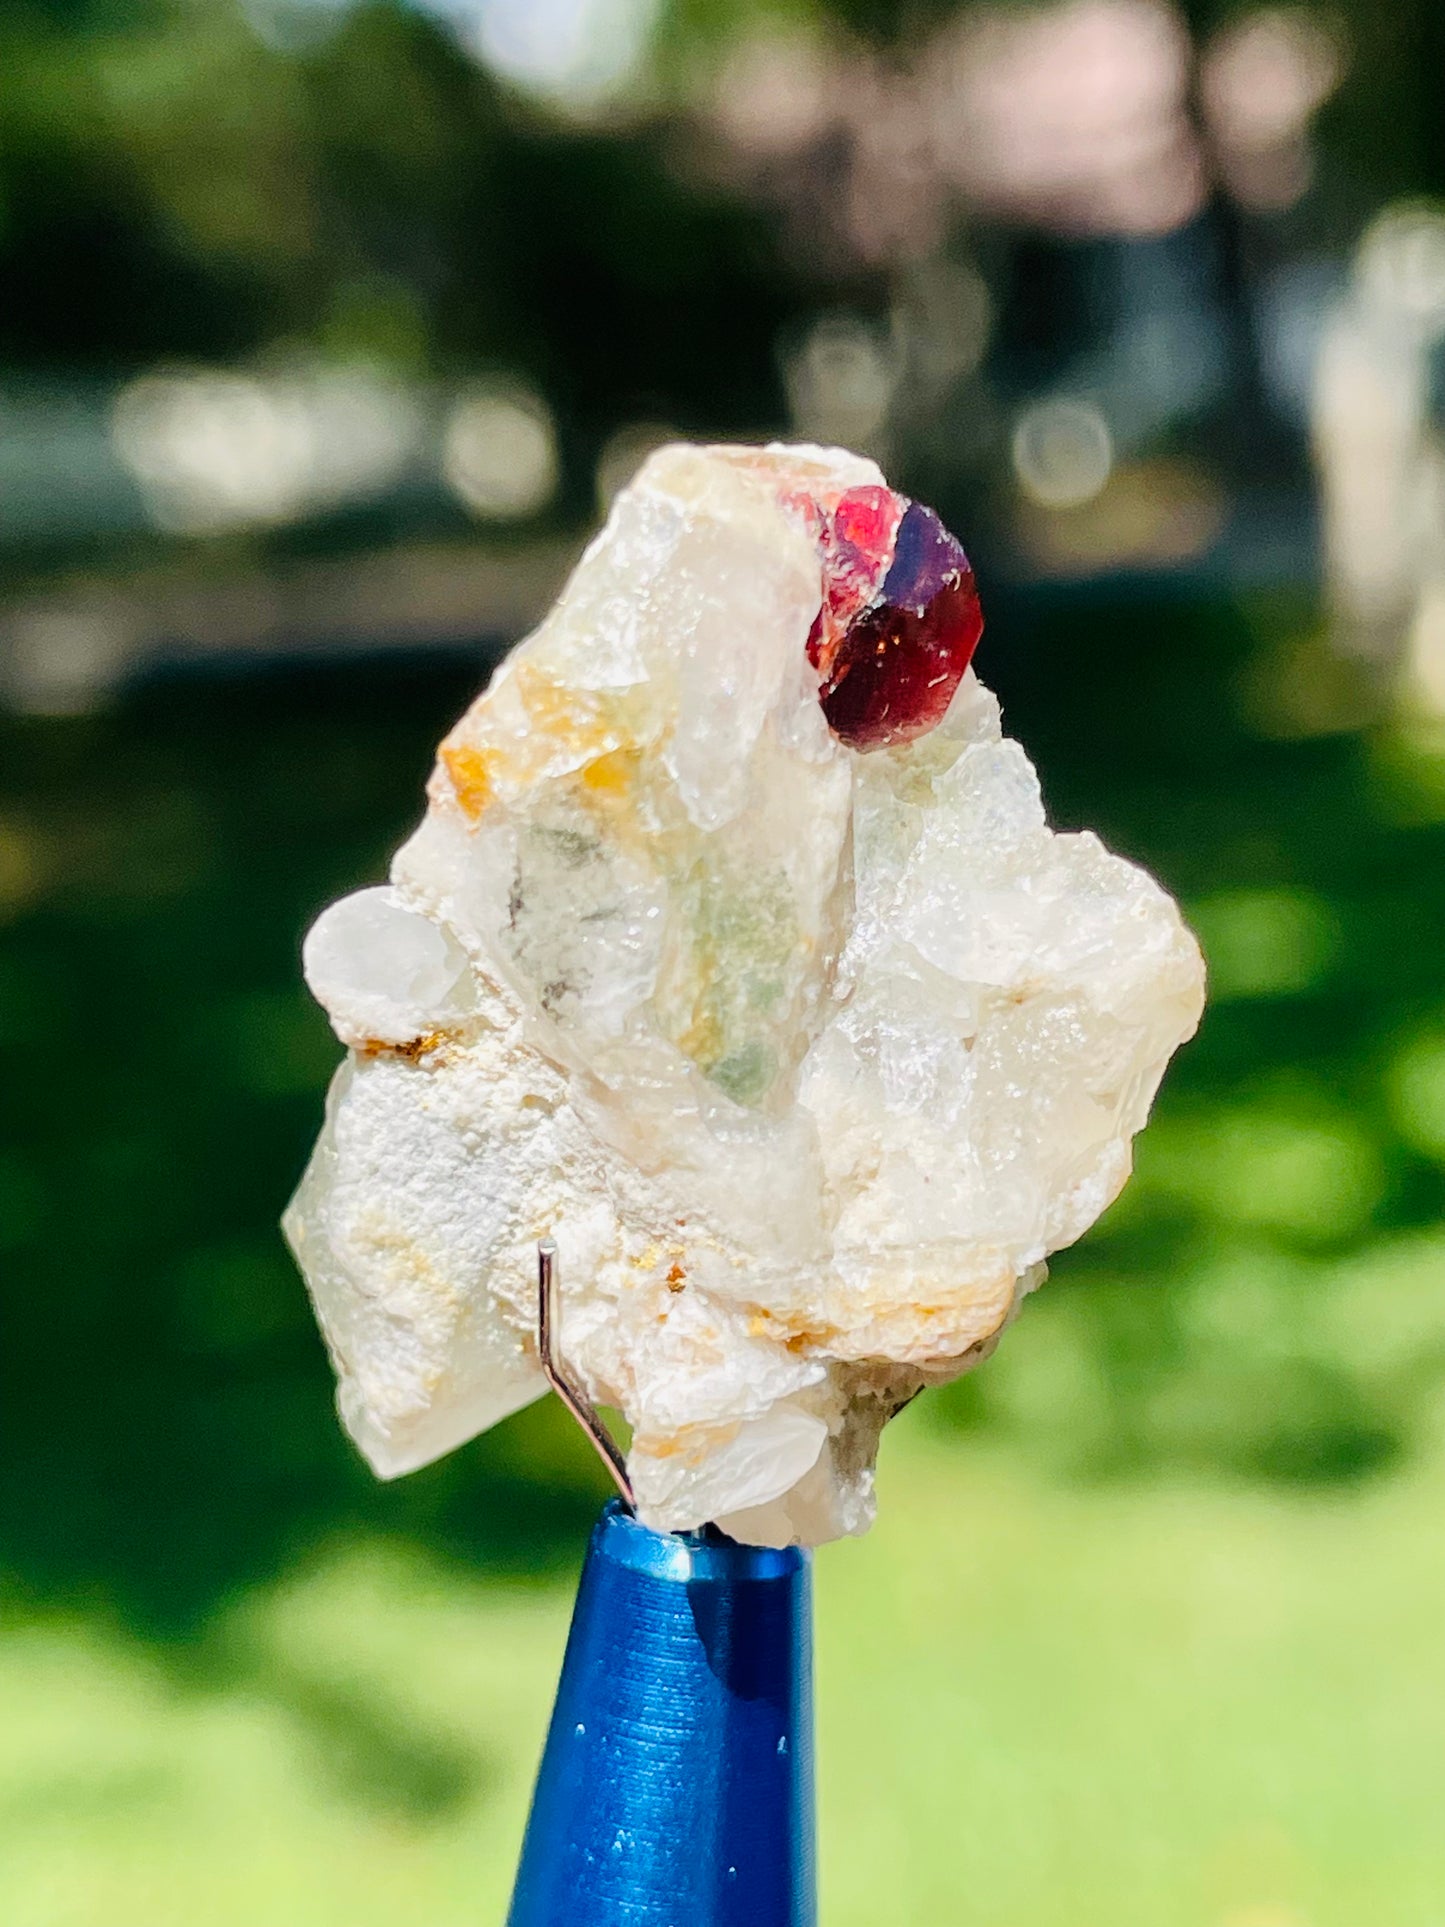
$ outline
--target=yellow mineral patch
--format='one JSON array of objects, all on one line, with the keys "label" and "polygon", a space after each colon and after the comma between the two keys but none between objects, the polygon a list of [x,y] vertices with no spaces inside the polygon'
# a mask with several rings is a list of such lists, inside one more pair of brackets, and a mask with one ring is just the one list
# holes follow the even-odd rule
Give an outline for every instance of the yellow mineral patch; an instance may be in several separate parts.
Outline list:
[{"label": "yellow mineral patch", "polygon": [[635,780],[636,758],[607,700],[592,691],[574,688],[531,663],[518,661],[506,685],[514,692],[509,701],[482,699],[439,751],[439,762],[463,812],[474,822],[500,796],[510,801],[548,778],[577,771],[587,794],[602,801],[625,797]]},{"label": "yellow mineral patch", "polygon": [[637,752],[627,749],[617,749],[595,758],[584,765],[580,773],[581,781],[585,789],[594,795],[606,799],[621,799],[629,794],[636,777],[638,762]]},{"label": "yellow mineral patch", "polygon": [[402,1287],[417,1287],[435,1311],[455,1311],[462,1302],[458,1290],[431,1257],[385,1209],[377,1209],[361,1215],[357,1228],[363,1241],[384,1264],[386,1284],[392,1294]]},{"label": "yellow mineral patch", "polygon": [[693,1465],[701,1464],[709,1453],[731,1443],[737,1436],[741,1426],[735,1420],[717,1423],[684,1426],[672,1434],[633,1435],[632,1450],[658,1460],[681,1457]]},{"label": "yellow mineral patch", "polygon": [[357,1046],[360,1056],[371,1057],[388,1054],[414,1062],[437,1051],[450,1041],[448,1032],[440,1030],[431,1030],[403,1043],[394,1043],[376,1039],[369,1039]]},{"label": "yellow mineral patch", "polygon": [[553,741],[564,743],[584,754],[591,747],[600,756],[617,746],[614,731],[595,692],[564,683],[529,661],[517,660],[514,672],[515,684],[533,729]]},{"label": "yellow mineral patch", "polygon": [[750,1337],[766,1338],[782,1343],[787,1350],[796,1355],[816,1346],[827,1347],[830,1341],[839,1335],[837,1328],[829,1325],[805,1326],[798,1321],[762,1308],[755,1308],[749,1317],[747,1329]]},{"label": "yellow mineral patch", "polygon": [[475,746],[465,745],[450,747],[444,745],[439,753],[459,805],[473,823],[480,817],[494,798],[495,790],[488,754]]},{"label": "yellow mineral patch", "polygon": [[724,1035],[721,1019],[714,1002],[707,998],[708,982],[698,985],[690,1023],[673,1040],[681,1053],[706,1072],[724,1055]]},{"label": "yellow mineral patch", "polygon": [[822,1351],[841,1358],[859,1358],[882,1352],[900,1361],[917,1362],[933,1358],[958,1357],[994,1335],[1012,1306],[1015,1274],[1006,1262],[993,1279],[969,1281],[952,1289],[937,1278],[929,1279],[929,1302],[891,1304],[883,1287],[839,1307],[842,1317],[805,1319],[759,1306],[750,1307],[748,1335],[773,1339],[794,1355]]}]

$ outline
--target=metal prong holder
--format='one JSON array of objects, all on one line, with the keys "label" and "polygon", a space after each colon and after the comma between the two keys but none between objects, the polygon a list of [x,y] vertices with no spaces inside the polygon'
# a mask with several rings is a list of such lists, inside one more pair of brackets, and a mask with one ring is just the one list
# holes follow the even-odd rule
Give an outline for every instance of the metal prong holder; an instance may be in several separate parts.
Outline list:
[{"label": "metal prong holder", "polygon": [[806,1552],[744,1547],[720,1538],[660,1534],[644,1527],[613,1499],[592,1532],[523,1848],[507,1927],[813,1927],[816,1917],[813,1839],[810,1565]]},{"label": "metal prong holder", "polygon": [[816,1927],[810,1557],[805,1551],[741,1546],[713,1530],[675,1535],[652,1531],[617,1499],[606,1505],[591,1534],[508,1919],[508,1927]]}]

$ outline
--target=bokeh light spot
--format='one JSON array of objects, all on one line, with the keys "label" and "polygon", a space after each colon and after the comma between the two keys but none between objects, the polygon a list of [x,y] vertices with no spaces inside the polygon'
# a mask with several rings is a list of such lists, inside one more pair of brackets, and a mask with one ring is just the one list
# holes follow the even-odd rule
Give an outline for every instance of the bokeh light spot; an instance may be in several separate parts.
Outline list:
[{"label": "bokeh light spot", "polygon": [[1428,202],[1403,202],[1387,208],[1372,222],[1360,244],[1356,270],[1365,295],[1382,310],[1423,327],[1432,328],[1445,323],[1445,210]]},{"label": "bokeh light spot", "polygon": [[637,422],[625,424],[614,432],[605,443],[598,458],[596,472],[596,487],[599,509],[606,515],[617,495],[631,481],[651,453],[671,442],[685,438],[676,431],[659,423]]},{"label": "bokeh light spot", "polygon": [[1147,1188],[1189,1204],[1211,1219],[1243,1229],[1273,1233],[1305,1243],[1328,1242],[1359,1233],[1371,1218],[1385,1187],[1383,1163],[1376,1142],[1355,1116],[1307,1097],[1295,1105],[1262,1100],[1255,1106],[1222,1106],[1211,1117],[1191,1120],[1160,1119],[1138,1145],[1138,1175]]},{"label": "bokeh light spot", "polygon": [[1445,725],[1432,718],[1405,719],[1375,732],[1370,741],[1370,772],[1375,786],[1375,811],[1383,820],[1402,825],[1422,826],[1445,822]]},{"label": "bokeh light spot", "polygon": [[1411,1148],[1435,1160],[1445,1162],[1445,1027],[1416,1034],[1397,1049],[1384,1082],[1391,1117],[1402,1138]]},{"label": "bokeh light spot", "polygon": [[308,511],[332,507],[379,491],[397,478],[415,452],[420,427],[415,405],[395,384],[366,370],[324,365],[268,374],[213,370],[151,372],[126,385],[117,395],[111,415],[111,438],[116,454],[140,487],[156,525],[180,533],[206,534],[292,522]]},{"label": "bokeh light spot", "polygon": [[658,11],[657,0],[436,0],[430,10],[450,20],[464,45],[506,82],[565,106],[585,108],[618,94],[634,78],[647,53]]},{"label": "bokeh light spot", "polygon": [[1340,940],[1338,923],[1330,906],[1313,892],[1292,886],[1220,892],[1190,906],[1190,919],[1203,945],[1208,966],[1211,999],[1215,1001],[1285,995],[1310,989],[1326,975],[1338,951]]},{"label": "bokeh light spot", "polygon": [[887,420],[898,372],[889,346],[882,333],[861,316],[840,312],[822,315],[812,325],[797,348],[785,357],[785,378],[793,430],[799,438],[875,452]]},{"label": "bokeh light spot", "polygon": [[1082,505],[1097,496],[1108,481],[1114,462],[1113,438],[1102,411],[1091,402],[1058,398],[1035,401],[1021,413],[1016,423],[1012,443],[1013,466],[1020,486],[1029,498],[1044,508],[1060,509]]},{"label": "bokeh light spot", "polygon": [[520,384],[478,389],[457,403],[447,423],[442,452],[442,470],[450,489],[475,516],[491,520],[523,519],[540,511],[553,496],[558,476],[558,455],[553,417],[541,397]]}]

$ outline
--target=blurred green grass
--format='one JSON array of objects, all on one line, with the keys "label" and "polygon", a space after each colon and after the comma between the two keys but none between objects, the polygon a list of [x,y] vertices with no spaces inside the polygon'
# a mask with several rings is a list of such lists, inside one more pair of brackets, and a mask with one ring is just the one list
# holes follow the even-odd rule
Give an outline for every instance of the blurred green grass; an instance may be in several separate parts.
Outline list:
[{"label": "blurred green grass", "polygon": [[[1434,1927],[1444,1871],[1437,1766],[1445,1743],[1445,1649],[1438,1638],[1445,1472],[1438,1463],[1337,1499],[1209,1490],[1192,1481],[1067,1490],[993,1445],[962,1457],[910,1416],[886,1448],[881,1520],[868,1540],[825,1550],[818,1562],[823,1919],[833,1927],[892,1921],[980,1921],[995,1927],[1156,1927]],[[506,1584],[382,1534],[315,1547],[291,1572],[220,1612],[205,1637],[220,1670],[202,1684],[159,1662],[144,1643],[75,1613],[40,1616],[10,1628],[0,1658],[0,1901],[12,1927],[163,1927],[201,1920],[223,1927],[391,1927],[400,1919],[447,1927],[501,1920],[570,1603],[566,1583]]]},{"label": "blurred green grass", "polygon": [[[1331,668],[1307,648],[1307,609],[1142,595],[994,605],[981,667],[1042,770],[1052,810],[1154,866],[1197,917],[1214,973],[1211,1013],[1172,1073],[1126,1198],[1056,1272],[986,1368],[912,1410],[888,1445],[880,1527],[819,1559],[825,1918],[834,1927],[885,1919],[1213,1923],[1213,1927],[1409,1927],[1439,1920],[1440,1589],[1441,1381],[1445,1368],[1445,741],[1405,723],[1289,736]],[[565,1624],[568,1584],[599,1489],[584,1450],[547,1405],[400,1485],[377,1487],[338,1436],[324,1357],[274,1223],[313,1136],[335,1044],[298,983],[298,935],[321,902],[375,876],[416,812],[432,744],[478,680],[475,664],[406,661],[151,685],[91,717],[0,719],[0,1241],[7,1327],[1,1360],[0,1918],[12,1927],[262,1920],[308,1927],[499,1918]],[[1289,659],[1284,708],[1260,697],[1271,662]]]}]

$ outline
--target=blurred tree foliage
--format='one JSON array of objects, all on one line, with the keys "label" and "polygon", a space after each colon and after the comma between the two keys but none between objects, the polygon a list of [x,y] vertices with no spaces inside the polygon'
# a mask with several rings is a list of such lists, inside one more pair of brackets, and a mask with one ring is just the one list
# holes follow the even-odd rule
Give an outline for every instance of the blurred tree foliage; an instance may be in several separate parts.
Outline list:
[{"label": "blurred tree foliage", "polygon": [[[648,106],[611,125],[577,126],[499,86],[436,19],[387,0],[331,9],[318,0],[275,12],[217,0],[15,0],[0,25],[0,270],[8,292],[0,317],[0,365],[124,372],[167,358],[228,359],[295,344],[377,355],[397,366],[442,372],[498,361],[538,379],[571,432],[589,444],[608,426],[638,417],[737,430],[769,425],[781,414],[775,347],[784,322],[820,298],[806,262],[779,246],[775,216],[707,184],[690,159],[686,109],[695,78],[738,31],[781,14],[829,36],[848,35],[910,57],[948,5],[861,0],[767,8],[754,0],[675,0],[661,22]],[[1325,117],[1326,146],[1360,207],[1445,182],[1445,141],[1423,76],[1445,59],[1445,25],[1432,0],[1350,1],[1341,16],[1353,49],[1351,79]],[[1197,0],[1185,10],[1201,35],[1234,10],[1223,0]]]},{"label": "blurred tree foliage", "polygon": [[269,47],[238,8],[196,0],[139,0],[132,5],[9,10],[0,29],[0,269],[10,293],[0,317],[0,364],[122,373],[168,358],[221,360],[290,345],[379,358],[408,372],[444,374],[499,363],[534,377],[584,446],[621,419],[656,418],[741,428],[768,424],[779,412],[772,344],[798,293],[779,266],[761,216],[686,182],[668,162],[665,124],[601,131],[565,126],[500,89],[436,22],[398,6],[368,4],[338,15],[312,47]]}]

